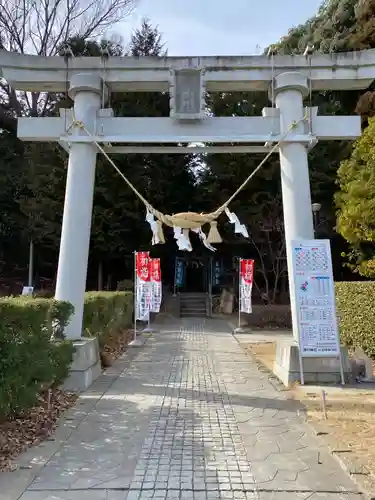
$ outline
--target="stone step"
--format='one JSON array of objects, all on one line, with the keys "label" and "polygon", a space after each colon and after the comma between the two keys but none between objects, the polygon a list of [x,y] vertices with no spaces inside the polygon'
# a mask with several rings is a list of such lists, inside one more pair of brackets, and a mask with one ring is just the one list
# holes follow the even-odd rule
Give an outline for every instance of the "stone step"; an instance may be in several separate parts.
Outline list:
[{"label": "stone step", "polygon": [[206,310],[206,304],[201,304],[203,305],[193,306],[195,307],[187,306],[180,306],[180,310],[189,310],[187,311],[194,310]]},{"label": "stone step", "polygon": [[202,302],[198,303],[191,303],[193,304],[187,303],[181,303],[180,306],[181,308],[192,309],[198,308],[196,309],[205,308],[206,306],[206,302]]},{"label": "stone step", "polygon": [[187,303],[194,302],[204,302],[208,299],[205,297],[180,297],[180,302],[189,302]]},{"label": "stone step", "polygon": [[205,311],[207,309],[205,305],[201,307],[181,307],[180,310],[183,311]]},{"label": "stone step", "polygon": [[181,294],[179,298],[180,298],[180,317],[207,317],[207,301],[208,297],[207,294],[199,293],[189,293],[185,294]]},{"label": "stone step", "polygon": [[206,309],[206,304],[196,304],[190,305],[182,304],[181,306],[180,304],[180,309],[185,309],[189,310],[194,309]]},{"label": "stone step", "polygon": [[202,312],[190,311],[183,311],[185,312],[181,312],[180,315],[181,318],[188,317],[194,318],[195,317],[207,317],[206,311]]}]

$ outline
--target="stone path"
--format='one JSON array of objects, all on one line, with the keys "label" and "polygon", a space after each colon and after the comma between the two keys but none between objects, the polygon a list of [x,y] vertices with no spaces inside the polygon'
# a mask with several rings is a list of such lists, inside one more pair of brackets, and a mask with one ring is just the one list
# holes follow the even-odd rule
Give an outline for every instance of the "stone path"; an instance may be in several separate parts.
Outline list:
[{"label": "stone path", "polygon": [[49,459],[39,460],[39,471],[19,500],[213,500],[217,499],[260,500],[320,499],[331,500],[358,500],[362,497],[353,483],[326,449],[322,449],[314,436],[297,415],[296,404],[283,398],[283,393],[276,391],[231,335],[225,321],[185,320],[178,324],[167,324],[141,349],[132,351],[130,360],[125,359],[108,371],[81,399],[59,431],[56,443],[49,443],[32,452],[31,464],[35,464],[50,446],[55,447]]}]

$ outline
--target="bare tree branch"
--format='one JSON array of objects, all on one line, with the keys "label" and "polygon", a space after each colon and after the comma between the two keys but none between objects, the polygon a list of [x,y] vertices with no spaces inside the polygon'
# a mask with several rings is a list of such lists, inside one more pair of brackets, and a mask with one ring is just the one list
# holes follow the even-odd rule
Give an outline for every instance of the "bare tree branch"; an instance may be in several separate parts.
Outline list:
[{"label": "bare tree branch", "polygon": [[257,265],[257,272],[263,282],[263,287],[254,281],[255,285],[264,301],[269,304],[275,303],[279,290],[280,281],[287,275],[286,250],[284,231],[282,207],[281,200],[274,199],[265,205],[262,214],[258,215],[256,228],[252,232],[250,238],[259,258],[259,265]]},{"label": "bare tree branch", "polygon": [[[100,37],[109,29],[126,18],[132,10],[137,0],[72,0],[0,0],[0,24],[1,42],[0,49],[25,54],[37,54],[43,56],[50,56],[57,55],[62,45],[75,36],[84,39]],[[51,107],[51,99],[44,93],[37,93],[29,94],[17,92],[0,84],[0,106],[3,110],[0,114],[0,128],[7,128],[9,124],[8,110],[11,109],[15,117],[25,115],[35,116],[48,112]]]}]

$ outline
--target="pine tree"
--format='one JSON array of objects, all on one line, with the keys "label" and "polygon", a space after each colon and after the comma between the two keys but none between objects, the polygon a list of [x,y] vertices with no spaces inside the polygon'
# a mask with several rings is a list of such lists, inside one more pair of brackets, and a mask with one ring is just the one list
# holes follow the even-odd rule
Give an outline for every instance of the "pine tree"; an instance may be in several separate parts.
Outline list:
[{"label": "pine tree", "polygon": [[148,56],[165,56],[166,52],[163,53],[164,44],[162,42],[162,36],[158,30],[158,28],[151,25],[149,20],[146,17],[142,22],[141,27],[133,32],[131,39],[129,52],[133,57]]},{"label": "pine tree", "polygon": [[[103,267],[108,269],[108,260],[114,261],[120,259],[116,270],[117,274],[123,265],[124,256],[131,255],[134,250],[150,249],[151,234],[149,226],[145,221],[145,207],[103,157],[98,162],[91,247],[91,254],[94,261],[103,261]],[[125,154],[112,157],[119,168],[145,197],[156,208],[166,213],[176,213],[192,209],[196,199],[195,178],[190,167],[191,155],[172,154]],[[136,92],[112,95],[111,105],[117,117],[169,117],[169,93]],[[143,20],[141,26],[132,35],[129,52],[133,56],[149,56],[160,57],[165,54],[161,36],[157,29],[153,27],[148,20]],[[152,248],[159,255],[175,251],[175,244],[172,237],[167,244]]]}]

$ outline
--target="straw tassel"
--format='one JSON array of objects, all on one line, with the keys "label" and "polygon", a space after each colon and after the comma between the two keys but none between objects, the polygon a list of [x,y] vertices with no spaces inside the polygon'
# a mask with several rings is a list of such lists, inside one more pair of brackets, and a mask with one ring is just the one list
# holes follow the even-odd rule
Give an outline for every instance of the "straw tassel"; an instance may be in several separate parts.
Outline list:
[{"label": "straw tassel", "polygon": [[161,221],[160,220],[156,220],[156,233],[158,237],[159,243],[164,244],[165,244],[165,238],[163,229],[163,225]]},{"label": "straw tassel", "polygon": [[210,223],[210,229],[209,233],[207,237],[207,243],[212,244],[217,244],[222,243],[223,240],[222,239],[219,233],[217,226],[217,222],[215,221],[214,221]]}]

